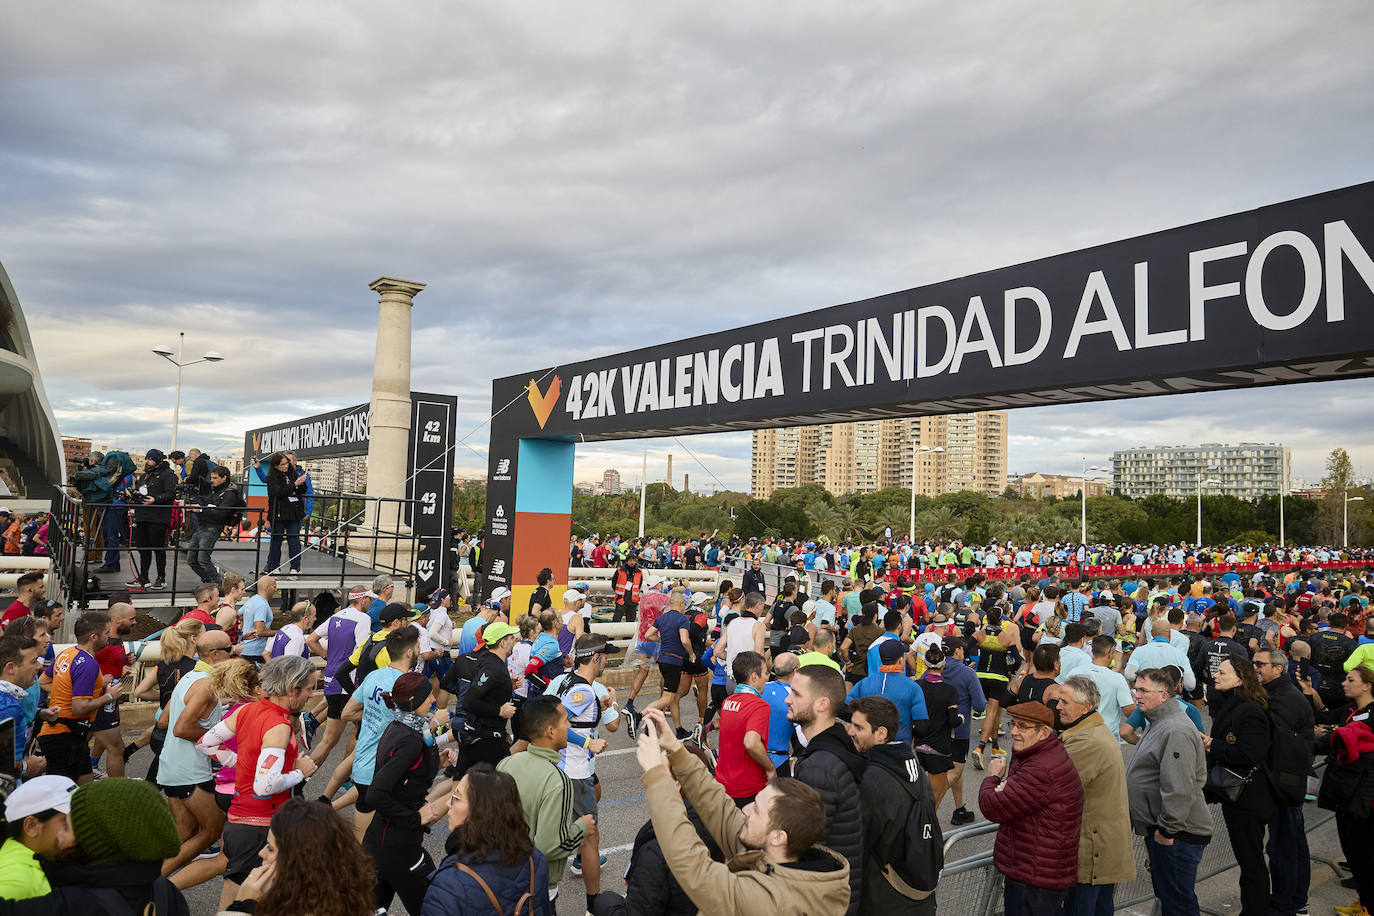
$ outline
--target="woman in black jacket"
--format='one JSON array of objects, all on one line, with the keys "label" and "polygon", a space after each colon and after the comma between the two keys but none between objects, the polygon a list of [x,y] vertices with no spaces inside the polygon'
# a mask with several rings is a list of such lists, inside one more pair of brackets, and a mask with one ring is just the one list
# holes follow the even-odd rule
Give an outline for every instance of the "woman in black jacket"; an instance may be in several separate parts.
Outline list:
[{"label": "woman in black jacket", "polygon": [[1340,726],[1317,726],[1316,753],[1327,755],[1328,761],[1318,794],[1318,806],[1334,811],[1340,844],[1349,864],[1359,897],[1357,903],[1362,903],[1366,909],[1374,905],[1374,845],[1370,841],[1374,828],[1374,752],[1359,752],[1374,739],[1374,728],[1374,669],[1367,665],[1358,665],[1347,674],[1342,684],[1343,693],[1354,707]]},{"label": "woman in black jacket", "polygon": [[959,710],[959,695],[955,687],[944,682],[942,675],[947,659],[941,646],[931,646],[925,653],[926,672],[917,682],[924,694],[928,719],[912,722],[912,733],[916,742],[915,753],[922,768],[927,772],[937,808],[948,786],[949,772],[955,767],[952,759],[954,730],[964,722]]},{"label": "woman in black jacket", "polygon": [[379,739],[374,777],[367,789],[366,801],[375,812],[363,838],[362,847],[376,863],[375,903],[378,908],[388,908],[397,893],[409,913],[419,913],[425,891],[425,878],[436,866],[423,846],[425,827],[421,809],[441,764],[452,764],[456,759],[451,751],[439,752],[426,715],[418,711],[429,703],[431,682],[420,673],[408,672],[398,677],[390,692],[381,694],[384,703],[396,712],[397,719],[388,725]]},{"label": "woman in black jacket", "polygon": [[1220,665],[1214,679],[1217,703],[1211,710],[1213,721],[1210,735],[1203,736],[1209,771],[1218,766],[1248,779],[1236,801],[1229,801],[1208,789],[1208,801],[1220,802],[1233,851],[1240,870],[1241,916],[1267,916],[1270,900],[1270,880],[1263,848],[1265,829],[1273,813],[1275,805],[1263,767],[1270,741],[1270,725],[1266,710],[1268,699],[1248,659],[1229,655]]},{"label": "woman in black jacket", "polygon": [[270,468],[266,481],[268,493],[268,519],[271,526],[271,536],[266,572],[276,574],[280,563],[283,537],[288,541],[290,574],[299,574],[301,562],[301,522],[305,515],[306,473],[298,467],[292,467],[291,460],[285,453],[275,452],[269,459]]}]

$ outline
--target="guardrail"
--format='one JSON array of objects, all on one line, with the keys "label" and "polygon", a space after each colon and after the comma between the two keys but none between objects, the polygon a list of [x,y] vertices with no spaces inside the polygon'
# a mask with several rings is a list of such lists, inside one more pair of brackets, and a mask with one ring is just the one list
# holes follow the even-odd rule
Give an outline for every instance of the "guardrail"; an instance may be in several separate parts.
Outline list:
[{"label": "guardrail", "polygon": [[[994,867],[992,850],[980,851],[951,862],[948,854],[958,845],[971,839],[996,833],[997,824],[982,822],[948,833],[945,838],[946,865],[942,872],[936,893],[938,912],[992,916],[1003,912],[1002,875]],[[1132,838],[1136,877],[1131,883],[1115,885],[1114,910],[1121,910],[1154,900],[1153,914],[1159,910],[1148,867],[1148,855],[1143,837]],[[1237,867],[1220,805],[1209,805],[1215,829],[1198,866],[1197,879],[1199,883]],[[1324,811],[1304,827],[1308,835],[1335,819],[1333,813]],[[1320,855],[1311,855],[1309,860],[1335,869],[1335,863]],[[1201,912],[1219,916],[1226,915],[1202,907]]]}]

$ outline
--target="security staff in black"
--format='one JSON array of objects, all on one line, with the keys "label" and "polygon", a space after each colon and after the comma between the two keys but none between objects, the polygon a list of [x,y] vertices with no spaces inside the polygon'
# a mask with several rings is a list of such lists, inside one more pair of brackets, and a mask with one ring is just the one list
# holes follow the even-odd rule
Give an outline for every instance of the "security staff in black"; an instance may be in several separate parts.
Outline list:
[{"label": "security staff in black", "polygon": [[1329,614],[1329,629],[1321,629],[1305,638],[1312,650],[1310,665],[1322,673],[1320,695],[1327,710],[1337,710],[1348,705],[1349,701],[1345,696],[1341,685],[1345,677],[1344,663],[1355,650],[1358,643],[1344,632],[1348,621],[1344,613],[1338,611]]},{"label": "security staff in black", "polygon": [[457,779],[475,763],[485,762],[495,765],[510,754],[507,721],[515,715],[516,707],[513,701],[513,685],[505,664],[518,638],[519,630],[497,619],[487,624],[481,633],[487,645],[473,656],[472,679],[463,696],[462,705],[467,717],[459,734],[460,748]]}]

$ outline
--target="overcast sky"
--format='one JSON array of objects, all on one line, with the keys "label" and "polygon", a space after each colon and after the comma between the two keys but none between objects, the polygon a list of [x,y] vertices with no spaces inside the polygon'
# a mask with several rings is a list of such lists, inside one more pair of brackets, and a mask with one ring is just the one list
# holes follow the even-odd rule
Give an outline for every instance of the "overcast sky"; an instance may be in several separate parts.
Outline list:
[{"label": "overcast sky", "polygon": [[[149,351],[185,330],[189,356],[214,348],[227,360],[187,370],[179,442],[220,453],[240,449],[245,428],[368,400],[377,315],[370,280],[385,274],[430,284],[415,304],[413,388],[460,396],[460,472],[484,473],[491,378],[863,298],[1370,180],[1374,131],[1374,4],[1351,2],[1067,3],[800,3],[659,4],[502,2],[6,4],[0,22],[0,255],[27,315],[62,432],[137,446],[168,442],[175,370]],[[1125,446],[1275,440],[1292,446],[1296,475],[1316,478],[1331,447],[1347,447],[1359,473],[1374,473],[1373,379],[1012,411],[1010,470],[1067,472]],[[749,434],[652,441],[650,478],[663,479],[663,454],[674,451],[675,483],[748,489]],[[638,480],[639,442],[582,446],[576,476],[591,480],[609,465]]]}]

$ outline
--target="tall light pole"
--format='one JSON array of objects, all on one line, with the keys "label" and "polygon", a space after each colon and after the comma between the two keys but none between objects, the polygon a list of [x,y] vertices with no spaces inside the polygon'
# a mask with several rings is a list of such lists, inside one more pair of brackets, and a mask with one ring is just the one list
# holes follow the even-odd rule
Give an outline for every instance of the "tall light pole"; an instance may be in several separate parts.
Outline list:
[{"label": "tall light pole", "polygon": [[1219,466],[1208,466],[1204,469],[1200,469],[1197,473],[1197,533],[1195,547],[1200,548],[1202,540],[1202,489],[1204,485],[1219,485],[1222,481],[1210,478],[1204,479],[1206,471],[1214,471],[1219,470]]},{"label": "tall light pole", "polygon": [[1279,490],[1279,543],[1280,548],[1286,548],[1285,533],[1284,498],[1286,489],[1281,479]]},{"label": "tall light pole", "polygon": [[1096,466],[1088,466],[1086,456],[1083,459],[1083,468],[1081,478],[1081,488],[1080,492],[1081,500],[1081,539],[1080,543],[1086,546],[1086,493],[1087,475],[1089,471],[1098,472],[1106,472],[1108,468]]},{"label": "tall light pole", "polygon": [[944,452],[944,448],[925,445],[918,446],[913,438],[913,461],[909,527],[909,542],[914,548],[915,520],[915,510],[918,468],[918,453],[923,452],[929,452],[940,453]]},{"label": "tall light pole", "polygon": [[191,361],[184,361],[184,344],[185,332],[179,332],[179,342],[174,359],[172,349],[164,344],[154,347],[152,352],[166,359],[177,367],[177,376],[171,439],[171,449],[175,450],[177,446],[179,419],[179,412],[182,382],[182,372],[185,367],[204,362],[219,362],[225,358],[215,350],[206,351],[202,357]]},{"label": "tall light pole", "polygon": [[1364,496],[1355,496],[1351,497],[1347,496],[1344,500],[1343,511],[1343,549],[1348,547],[1348,509],[1349,503],[1357,501],[1364,501]]},{"label": "tall light pole", "polygon": [[645,519],[647,484],[647,438],[643,445],[640,508],[639,514],[638,537],[642,540],[645,534]]}]

